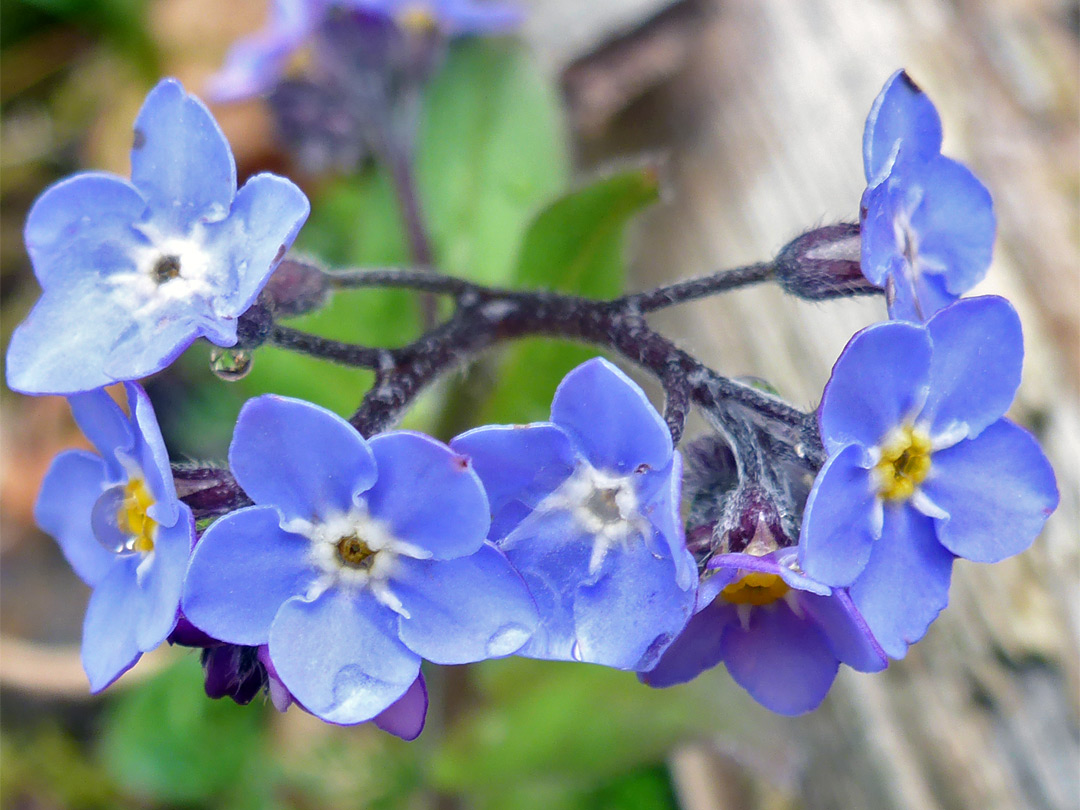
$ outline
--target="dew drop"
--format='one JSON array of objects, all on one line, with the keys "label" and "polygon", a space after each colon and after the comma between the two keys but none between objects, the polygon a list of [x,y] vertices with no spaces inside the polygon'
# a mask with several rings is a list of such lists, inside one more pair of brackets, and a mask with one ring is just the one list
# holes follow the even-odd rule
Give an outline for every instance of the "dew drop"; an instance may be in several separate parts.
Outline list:
[{"label": "dew drop", "polygon": [[572,646],[570,653],[573,660],[580,662],[583,661],[583,656],[580,645],[580,641],[575,641]]},{"label": "dew drop", "polygon": [[251,371],[253,360],[251,351],[240,349],[223,349],[215,347],[210,354],[210,367],[212,372],[221,379],[227,381],[237,381],[245,377]]},{"label": "dew drop", "polygon": [[520,624],[510,623],[497,629],[487,641],[485,649],[488,657],[503,657],[518,651],[528,640],[532,634],[528,628]]},{"label": "dew drop", "polygon": [[113,553],[121,554],[131,551],[131,536],[119,527],[119,515],[125,499],[124,484],[119,484],[105,490],[95,503],[91,512],[91,526],[94,536],[105,549]]}]

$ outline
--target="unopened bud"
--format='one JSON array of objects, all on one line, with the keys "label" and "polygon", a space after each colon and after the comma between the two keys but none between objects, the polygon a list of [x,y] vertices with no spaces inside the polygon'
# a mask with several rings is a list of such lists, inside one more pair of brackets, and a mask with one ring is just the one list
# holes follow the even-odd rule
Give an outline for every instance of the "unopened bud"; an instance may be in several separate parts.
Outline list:
[{"label": "unopened bud", "polygon": [[811,230],[798,237],[781,250],[775,262],[777,280],[788,293],[809,300],[817,300],[880,293],[881,289],[873,284],[863,275],[860,262],[861,256],[860,230],[858,224],[842,223]]}]

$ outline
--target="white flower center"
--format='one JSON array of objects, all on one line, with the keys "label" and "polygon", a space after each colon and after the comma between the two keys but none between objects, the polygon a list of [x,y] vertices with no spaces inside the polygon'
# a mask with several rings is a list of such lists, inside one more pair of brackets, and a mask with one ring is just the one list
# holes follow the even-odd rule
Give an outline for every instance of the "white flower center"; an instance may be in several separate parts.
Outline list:
[{"label": "white flower center", "polygon": [[301,519],[294,519],[281,523],[285,531],[306,537],[311,541],[309,560],[323,573],[306,597],[311,600],[332,586],[357,589],[368,588],[380,602],[405,617],[409,617],[400,600],[390,590],[390,581],[400,556],[422,559],[430,558],[431,552],[396,538],[387,523],[371,516],[364,507],[354,507],[349,513],[336,515],[317,523]]},{"label": "white flower center", "polygon": [[583,462],[572,476],[538,506],[537,511],[565,511],[571,514],[578,527],[592,536],[594,543],[589,565],[590,576],[597,572],[610,549],[639,534],[647,528],[647,522],[642,516],[633,477],[603,472]]},{"label": "white flower center", "polygon": [[166,236],[146,226],[142,228],[150,243],[132,252],[134,271],[111,275],[109,280],[117,296],[123,299],[123,305],[135,313],[137,317],[155,318],[160,311],[177,302],[199,300],[210,302],[227,286],[224,271],[205,248],[203,229],[200,225],[184,237]]}]

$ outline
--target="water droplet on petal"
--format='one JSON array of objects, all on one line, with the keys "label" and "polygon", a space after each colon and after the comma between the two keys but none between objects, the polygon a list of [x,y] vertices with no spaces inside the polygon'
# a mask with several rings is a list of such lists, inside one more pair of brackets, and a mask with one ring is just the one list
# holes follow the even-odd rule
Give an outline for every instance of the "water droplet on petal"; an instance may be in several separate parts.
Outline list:
[{"label": "water droplet on petal", "polygon": [[497,629],[486,643],[486,653],[488,657],[501,657],[509,655],[519,650],[528,640],[532,634],[530,629],[520,624],[510,623]]},{"label": "water droplet on petal", "polygon": [[243,349],[223,349],[216,347],[210,352],[210,369],[220,379],[231,382],[240,380],[246,376],[252,368],[253,358],[251,352]]},{"label": "water droplet on petal", "polygon": [[91,513],[91,527],[95,537],[102,546],[112,553],[125,553],[131,550],[132,537],[119,527],[119,517],[125,501],[125,488],[123,484],[118,484],[105,490],[95,503]]},{"label": "water droplet on petal", "polygon": [[579,641],[575,641],[572,646],[571,651],[571,655],[572,659],[579,662],[583,661],[583,657]]}]

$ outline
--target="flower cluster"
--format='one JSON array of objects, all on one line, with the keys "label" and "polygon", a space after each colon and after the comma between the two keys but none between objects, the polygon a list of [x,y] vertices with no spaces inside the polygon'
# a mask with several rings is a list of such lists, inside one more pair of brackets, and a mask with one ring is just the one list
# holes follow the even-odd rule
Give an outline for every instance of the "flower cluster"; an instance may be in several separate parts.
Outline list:
[{"label": "flower cluster", "polygon": [[[289,259],[270,283],[308,212],[307,198],[287,179],[259,174],[237,191],[232,153],[207,109],[170,79],[152,90],[136,122],[131,182],[103,174],[80,174],[45,191],[29,215],[25,240],[44,294],[8,350],[8,384],[19,392],[67,394],[76,420],[100,454],[69,450],[53,461],[35,515],[93,591],[83,630],[83,662],[93,691],[102,690],[162,641],[202,648],[207,694],[247,703],[264,690],[281,711],[294,704],[332,724],[368,722],[410,740],[423,729],[428,697],[420,664],[453,665],[512,655],[600,664],[629,671],[654,688],[684,682],[720,663],[753,698],[779,714],[800,714],[820,705],[842,665],[878,672],[920,638],[946,604],[953,560],[994,562],[1027,549],[1058,502],[1053,472],[1033,436],[1004,417],[1019,386],[1024,342],[1017,313],[1002,297],[957,298],[985,273],[995,226],[989,196],[968,170],[940,155],[941,123],[930,102],[901,71],[889,80],[869,115],[864,146],[867,186],[860,225],[833,226],[802,236],[779,255],[776,275],[789,292],[813,299],[868,292],[851,271],[854,245],[867,279],[886,288],[893,317],[855,334],[837,361],[811,428],[807,416],[758,387],[719,376],[643,324],[642,313],[709,285],[698,281],[612,301],[498,290],[425,271],[402,272],[400,286],[455,295],[456,314],[404,349],[372,349],[275,329],[275,320],[317,307],[328,298],[333,276]],[[235,426],[226,468],[171,468],[147,395],[134,381],[162,369],[199,336],[222,346],[255,346],[273,332],[279,345],[378,370],[378,382],[350,421],[311,403],[268,394],[245,403]],[[606,359],[594,358],[565,375],[544,423],[481,426],[444,443],[420,433],[385,429],[423,386],[499,338],[557,333],[617,350],[657,375],[668,398],[663,416],[636,383]],[[256,92],[334,3],[278,3],[271,32],[240,46],[231,64],[233,93]],[[424,6],[449,34],[501,27],[505,11],[465,1]],[[683,517],[683,456],[677,448],[690,404],[700,407],[716,431],[688,450],[689,539]],[[398,16],[414,3],[336,3]],[[103,389],[125,381],[130,417]],[[745,284],[773,275],[732,271]]]}]

